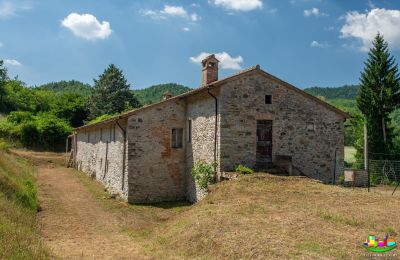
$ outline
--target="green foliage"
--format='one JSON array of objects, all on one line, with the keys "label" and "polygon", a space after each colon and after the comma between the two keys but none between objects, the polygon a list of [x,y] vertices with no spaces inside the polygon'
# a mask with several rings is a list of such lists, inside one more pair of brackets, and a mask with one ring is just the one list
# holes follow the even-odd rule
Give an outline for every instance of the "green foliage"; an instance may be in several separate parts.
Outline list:
[{"label": "green foliage", "polygon": [[24,111],[14,111],[10,113],[7,118],[7,121],[13,124],[19,124],[31,121],[33,120],[34,116],[32,112]]},{"label": "green foliage", "polygon": [[198,186],[202,189],[207,189],[209,184],[215,183],[215,178],[216,174],[215,170],[217,166],[217,163],[215,162],[208,164],[204,161],[200,159],[194,166],[192,170],[192,175],[194,179]]},{"label": "green foliage", "polygon": [[86,84],[79,81],[73,80],[69,80],[71,81],[65,81],[53,82],[42,85],[36,87],[37,90],[41,90],[48,91],[56,93],[60,93],[62,94],[67,93],[78,94],[84,97],[88,97],[91,94],[92,88],[89,84]]},{"label": "green foliage", "polygon": [[338,87],[313,87],[304,89],[304,91],[314,96],[319,96],[323,97],[328,100],[335,99],[355,99],[358,94],[360,86],[356,85],[344,85],[346,86]]},{"label": "green foliage", "polygon": [[50,113],[42,113],[37,116],[35,121],[36,131],[33,128],[32,130],[34,134],[39,134],[39,140],[37,140],[38,143],[47,148],[51,148],[60,145],[64,145],[65,140],[70,133],[71,133],[72,129],[67,122],[61,119]]},{"label": "green foliage", "polygon": [[247,167],[240,164],[241,165],[236,166],[235,170],[236,172],[244,175],[249,174],[253,174],[254,172],[253,170]]},{"label": "green foliage", "polygon": [[112,117],[111,115],[105,114],[103,115],[102,115],[92,120],[87,123],[88,125],[97,123],[108,119]]},{"label": "green foliage", "polygon": [[[361,75],[361,87],[357,102],[358,107],[365,117],[368,126],[369,146],[370,153],[387,153],[391,152],[393,145],[392,139],[393,133],[392,129],[387,125],[390,120],[389,114],[394,111],[399,104],[400,86],[400,78],[395,60],[390,54],[388,50],[388,45],[383,36],[378,33],[373,42],[373,46],[370,51],[368,58],[365,64],[365,68]],[[387,140],[383,140],[385,135]]]},{"label": "green foliage", "polygon": [[175,96],[189,91],[193,89],[177,84],[173,83],[169,83],[167,84],[161,84],[152,86],[148,88],[137,90],[132,90],[132,91],[137,97],[141,104],[146,105],[147,105],[159,102],[162,100],[162,97],[165,92],[169,92],[173,95]]},{"label": "green foliage", "polygon": [[115,65],[111,64],[104,72],[102,75],[100,75],[98,80],[94,80],[95,84],[91,95],[89,101],[90,117],[95,118],[104,114],[117,114],[132,108],[136,108],[140,106],[139,102],[133,93],[129,90],[130,86],[127,82],[123,74],[122,70],[118,69]]},{"label": "green foliage", "polygon": [[83,125],[88,116],[89,112],[87,108],[87,99],[83,96],[79,94],[75,93],[66,92],[57,94],[55,99],[50,105],[50,112],[60,118],[64,119],[69,122],[72,127],[78,127]]}]

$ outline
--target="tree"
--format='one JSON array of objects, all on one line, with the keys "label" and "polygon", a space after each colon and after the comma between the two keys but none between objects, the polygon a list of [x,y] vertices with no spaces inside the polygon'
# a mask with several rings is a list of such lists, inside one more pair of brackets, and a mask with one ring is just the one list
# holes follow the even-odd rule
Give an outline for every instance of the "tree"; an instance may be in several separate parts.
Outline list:
[{"label": "tree", "polygon": [[5,86],[7,82],[8,78],[7,70],[4,66],[4,64],[3,60],[0,60],[0,111],[4,111],[6,107],[5,104],[5,97],[6,93]]},{"label": "tree", "polygon": [[373,46],[370,50],[365,66],[364,70],[361,74],[361,86],[357,102],[358,107],[364,116],[368,127],[369,145],[369,151],[372,153],[388,153],[393,148],[391,128],[388,128],[389,114],[399,106],[400,84],[400,78],[395,60],[388,50],[388,45],[381,34],[378,33],[373,42]]},{"label": "tree", "polygon": [[114,115],[112,114],[120,113],[128,109],[140,107],[140,103],[134,95],[130,90],[130,86],[127,82],[122,72],[122,70],[118,69],[115,65],[111,64],[104,72],[102,75],[100,75],[98,80],[94,80],[95,84],[89,101],[90,118],[92,119],[105,114]]}]

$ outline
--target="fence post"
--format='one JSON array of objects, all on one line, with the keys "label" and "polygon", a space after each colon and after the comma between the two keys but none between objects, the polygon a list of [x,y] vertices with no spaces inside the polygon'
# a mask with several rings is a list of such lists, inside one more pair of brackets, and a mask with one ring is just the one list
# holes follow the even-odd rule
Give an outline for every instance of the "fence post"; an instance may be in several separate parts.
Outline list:
[{"label": "fence post", "polygon": [[370,175],[369,166],[368,149],[368,135],[367,124],[365,121],[364,126],[364,163],[365,171],[367,172],[368,176],[368,192],[370,192]]},{"label": "fence post", "polygon": [[335,185],[336,183],[336,174],[337,164],[336,166],[337,162],[337,149],[335,149],[334,161],[334,165],[333,178],[333,183],[331,184]]}]

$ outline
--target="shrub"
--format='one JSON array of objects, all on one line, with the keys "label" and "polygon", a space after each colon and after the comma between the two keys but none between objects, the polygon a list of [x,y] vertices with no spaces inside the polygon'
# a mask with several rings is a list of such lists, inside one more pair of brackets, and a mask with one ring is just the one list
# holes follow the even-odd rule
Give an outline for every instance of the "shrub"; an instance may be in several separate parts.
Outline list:
[{"label": "shrub", "polygon": [[20,124],[28,121],[32,121],[33,119],[33,115],[31,112],[23,111],[14,111],[10,113],[7,118],[7,121],[14,124]]},{"label": "shrub", "polygon": [[199,160],[194,166],[192,170],[192,175],[195,181],[201,189],[207,189],[209,184],[215,183],[215,179],[216,171],[215,171],[217,164],[216,162],[209,164],[202,160]]},{"label": "shrub", "polygon": [[253,170],[240,164],[241,165],[236,166],[235,171],[241,174],[253,174],[254,172]]},{"label": "shrub", "polygon": [[[47,148],[54,147],[58,145],[63,144],[67,136],[71,133],[72,129],[66,121],[55,116],[55,115],[48,113],[42,113],[44,114],[39,114],[36,118],[35,124],[38,132],[40,136],[40,144]],[[35,130],[32,128],[33,132]]]}]

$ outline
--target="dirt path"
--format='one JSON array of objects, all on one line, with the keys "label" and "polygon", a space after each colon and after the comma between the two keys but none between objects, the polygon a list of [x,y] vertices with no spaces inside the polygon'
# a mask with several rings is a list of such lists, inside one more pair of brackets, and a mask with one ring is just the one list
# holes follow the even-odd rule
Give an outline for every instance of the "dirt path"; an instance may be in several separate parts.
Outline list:
[{"label": "dirt path", "polygon": [[72,169],[66,168],[54,163],[55,160],[63,160],[53,154],[41,154],[17,151],[18,154],[31,159],[38,166],[38,193],[42,210],[39,214],[39,222],[43,239],[46,245],[50,248],[52,256],[59,258],[107,259],[142,259],[138,247],[129,236],[123,233],[118,216],[111,212],[109,212],[96,201],[74,173]]}]

